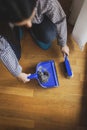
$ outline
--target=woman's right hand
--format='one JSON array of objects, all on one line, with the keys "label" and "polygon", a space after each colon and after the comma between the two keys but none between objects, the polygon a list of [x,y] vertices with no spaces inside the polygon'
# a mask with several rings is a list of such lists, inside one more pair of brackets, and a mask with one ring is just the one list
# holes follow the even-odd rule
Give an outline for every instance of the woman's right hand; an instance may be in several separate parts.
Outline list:
[{"label": "woman's right hand", "polygon": [[27,77],[32,74],[27,74],[22,72],[17,76],[18,80],[23,81],[25,83],[29,82],[31,80],[27,78]]}]

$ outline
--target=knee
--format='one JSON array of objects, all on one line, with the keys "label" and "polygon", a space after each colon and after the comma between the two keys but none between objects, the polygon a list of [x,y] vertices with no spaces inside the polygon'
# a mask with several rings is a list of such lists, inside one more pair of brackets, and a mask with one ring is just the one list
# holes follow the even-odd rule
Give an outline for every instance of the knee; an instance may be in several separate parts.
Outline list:
[{"label": "knee", "polygon": [[49,43],[53,43],[52,42],[56,37],[53,32],[47,31],[46,32],[43,37],[45,41],[45,42]]}]

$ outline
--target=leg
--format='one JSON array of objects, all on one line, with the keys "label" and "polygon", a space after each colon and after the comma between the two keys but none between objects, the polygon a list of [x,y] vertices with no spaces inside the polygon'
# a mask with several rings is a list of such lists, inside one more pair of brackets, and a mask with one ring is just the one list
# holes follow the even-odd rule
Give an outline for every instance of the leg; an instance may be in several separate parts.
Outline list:
[{"label": "leg", "polygon": [[11,47],[14,51],[14,52],[16,55],[16,56],[18,59],[19,60],[21,56],[21,49],[20,40],[22,36],[22,29],[21,31],[20,27],[16,27],[12,28],[8,25],[10,24],[4,23],[1,22],[0,25],[0,35],[2,36],[7,40]]},{"label": "leg", "polygon": [[32,29],[31,27],[31,32],[33,37],[38,45],[43,49],[48,49],[51,45],[52,41],[56,38],[56,27],[45,15],[44,19],[41,24],[33,24]]},{"label": "leg", "polygon": [[14,52],[18,60],[20,60],[21,56],[21,47],[20,43],[21,35],[20,31],[22,31],[18,28],[20,27],[16,27],[13,29],[15,36],[15,43],[10,43],[10,45]]}]

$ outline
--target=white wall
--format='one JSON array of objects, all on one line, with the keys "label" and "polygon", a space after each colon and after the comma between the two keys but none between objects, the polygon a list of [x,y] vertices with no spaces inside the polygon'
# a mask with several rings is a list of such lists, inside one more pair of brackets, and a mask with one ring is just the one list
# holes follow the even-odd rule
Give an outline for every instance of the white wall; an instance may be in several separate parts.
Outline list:
[{"label": "white wall", "polygon": [[[84,0],[82,4],[82,6],[80,6],[80,10],[78,16],[76,15],[78,14],[74,12],[76,12],[76,9],[78,13],[78,6],[77,2],[76,5],[74,7],[75,10],[73,10],[73,15],[75,16],[75,23],[74,28],[72,32],[72,36],[73,38],[79,46],[81,50],[82,48],[83,50],[83,48],[87,42],[87,0]],[[77,1],[82,1],[80,0],[74,0]],[[77,19],[76,17],[77,16]]]}]

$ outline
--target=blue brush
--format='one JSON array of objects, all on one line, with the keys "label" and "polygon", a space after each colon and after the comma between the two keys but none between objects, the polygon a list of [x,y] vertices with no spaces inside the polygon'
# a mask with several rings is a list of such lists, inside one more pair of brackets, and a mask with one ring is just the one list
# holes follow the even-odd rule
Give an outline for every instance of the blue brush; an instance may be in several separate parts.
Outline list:
[{"label": "blue brush", "polygon": [[73,77],[73,73],[71,69],[70,63],[67,55],[64,55],[64,63],[67,76],[69,78]]}]

